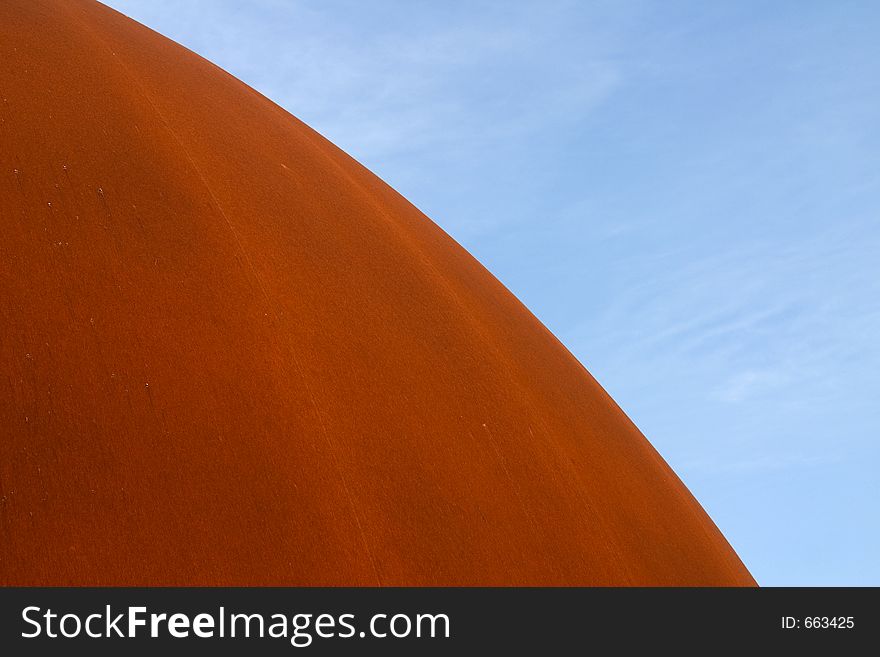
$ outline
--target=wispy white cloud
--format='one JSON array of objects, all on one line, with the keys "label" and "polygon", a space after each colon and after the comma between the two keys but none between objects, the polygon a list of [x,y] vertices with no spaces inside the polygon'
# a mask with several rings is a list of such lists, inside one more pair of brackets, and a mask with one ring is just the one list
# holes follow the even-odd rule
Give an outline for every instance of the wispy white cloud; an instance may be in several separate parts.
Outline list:
[{"label": "wispy white cloud", "polygon": [[755,395],[764,394],[779,386],[784,385],[790,381],[786,375],[780,372],[772,370],[762,370],[748,369],[730,377],[721,387],[712,394],[722,401],[730,403],[740,403]]}]

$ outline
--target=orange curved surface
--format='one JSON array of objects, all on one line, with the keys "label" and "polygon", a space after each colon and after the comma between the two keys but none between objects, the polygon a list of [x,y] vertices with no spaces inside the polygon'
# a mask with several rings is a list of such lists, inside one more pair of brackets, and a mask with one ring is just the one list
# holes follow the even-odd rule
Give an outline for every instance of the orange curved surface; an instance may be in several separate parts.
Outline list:
[{"label": "orange curved surface", "polygon": [[461,247],[377,177],[282,109],[207,61],[102,5],[88,0],[3,0],[0,4],[0,448],[0,584],[54,585],[749,585],[755,583],[720,532],[669,467],[585,369],[526,308]]}]

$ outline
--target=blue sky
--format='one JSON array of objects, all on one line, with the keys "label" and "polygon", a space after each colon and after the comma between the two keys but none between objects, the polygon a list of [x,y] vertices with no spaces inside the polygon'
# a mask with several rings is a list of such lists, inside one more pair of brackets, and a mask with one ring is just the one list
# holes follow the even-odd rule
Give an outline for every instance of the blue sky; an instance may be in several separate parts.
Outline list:
[{"label": "blue sky", "polygon": [[532,309],[604,385],[690,487],[762,585],[880,585],[880,75],[880,4],[869,2],[397,2],[241,0],[108,0],[109,4],[212,60],[301,118],[380,175],[462,243]]}]

